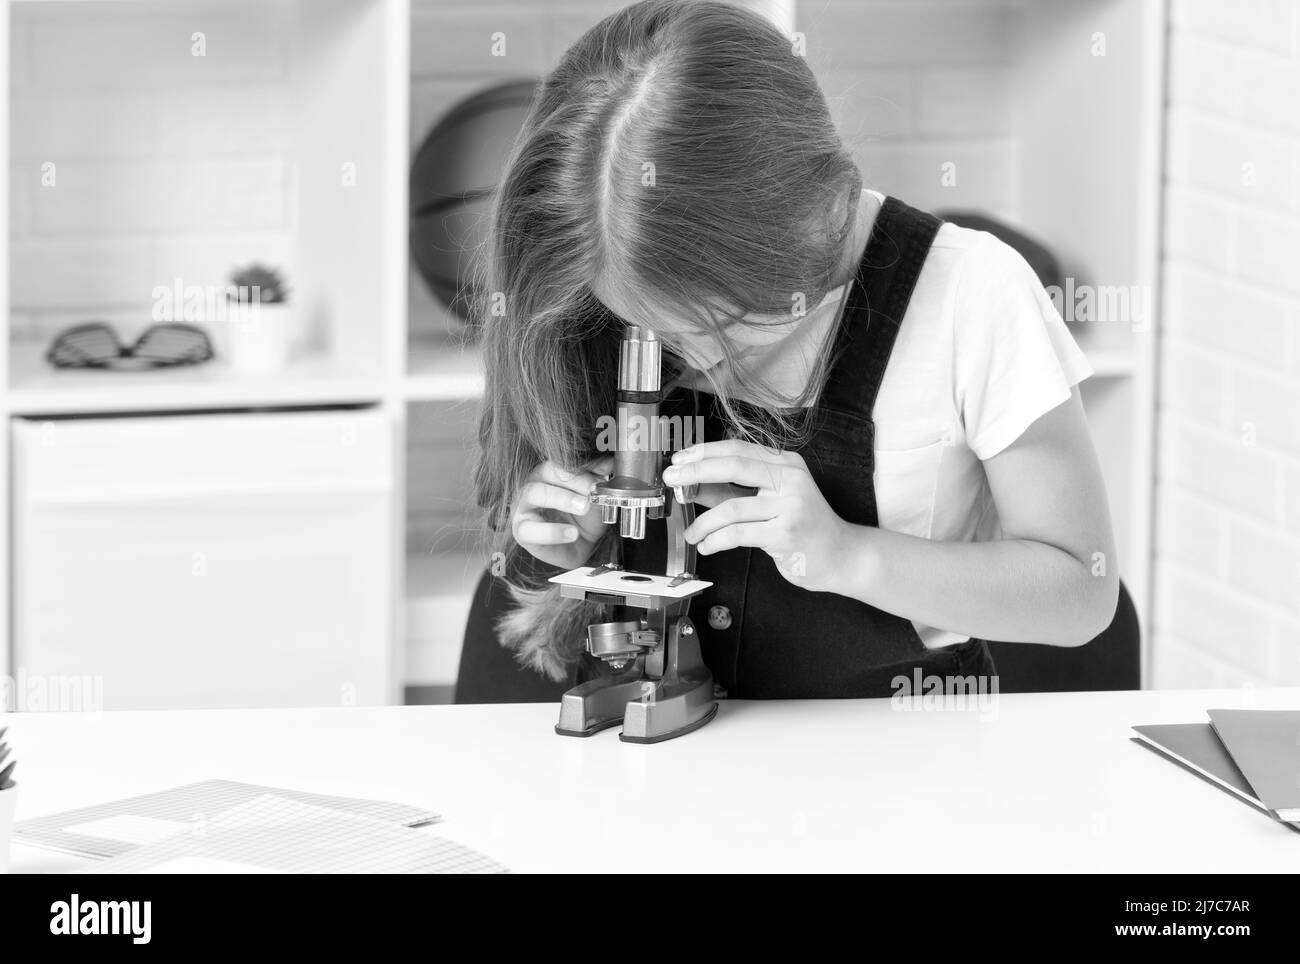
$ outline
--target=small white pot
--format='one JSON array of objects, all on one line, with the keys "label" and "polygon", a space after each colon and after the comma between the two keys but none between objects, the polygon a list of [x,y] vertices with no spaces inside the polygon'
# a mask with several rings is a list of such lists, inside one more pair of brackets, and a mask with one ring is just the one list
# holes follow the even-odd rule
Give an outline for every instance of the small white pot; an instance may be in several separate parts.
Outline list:
[{"label": "small white pot", "polygon": [[282,370],[288,361],[294,337],[294,322],[291,305],[283,303],[231,303],[224,337],[218,341],[224,344],[226,362],[236,371],[252,373],[272,373]]},{"label": "small white pot", "polygon": [[8,789],[0,791],[0,874],[8,873],[10,862],[10,846],[12,838],[15,819],[18,785],[15,784]]}]

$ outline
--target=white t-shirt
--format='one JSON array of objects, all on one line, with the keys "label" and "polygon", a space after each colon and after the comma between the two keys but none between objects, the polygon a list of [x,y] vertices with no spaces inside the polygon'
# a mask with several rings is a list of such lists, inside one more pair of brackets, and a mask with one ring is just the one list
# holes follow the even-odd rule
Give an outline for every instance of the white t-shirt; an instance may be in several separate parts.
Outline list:
[{"label": "white t-shirt", "polygon": [[[875,404],[875,489],[881,528],[940,541],[987,541],[1001,537],[997,513],[982,464],[1012,443],[1038,418],[1067,400],[1073,387],[1093,371],[1031,268],[1018,252],[990,234],[945,223],[940,228],[920,274],[900,328]],[[807,384],[814,358],[838,320],[844,290],[836,288],[810,313],[791,336],[745,359],[746,367],[789,396]],[[914,623],[923,643],[932,648],[963,642],[968,636]]]}]

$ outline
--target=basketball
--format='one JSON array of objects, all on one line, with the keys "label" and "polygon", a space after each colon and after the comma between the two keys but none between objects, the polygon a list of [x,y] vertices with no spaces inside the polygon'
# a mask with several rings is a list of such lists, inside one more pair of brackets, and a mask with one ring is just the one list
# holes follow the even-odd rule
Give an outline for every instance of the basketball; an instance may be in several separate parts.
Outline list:
[{"label": "basketball", "polygon": [[453,106],[429,131],[412,161],[410,181],[410,246],[413,263],[436,299],[465,321],[478,294],[474,288],[480,248],[487,236],[493,194],[499,183],[510,151],[527,114],[536,88],[536,81],[511,81],[477,93]]}]

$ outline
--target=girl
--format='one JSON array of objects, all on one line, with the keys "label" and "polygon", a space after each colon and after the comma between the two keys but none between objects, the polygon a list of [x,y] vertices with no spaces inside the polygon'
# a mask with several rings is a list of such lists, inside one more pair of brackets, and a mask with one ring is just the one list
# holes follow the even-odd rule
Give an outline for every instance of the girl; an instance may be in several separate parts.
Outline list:
[{"label": "girl", "polygon": [[[579,40],[545,81],[509,162],[494,213],[482,332],[487,382],[476,493],[502,540],[496,571],[513,590],[496,632],[521,663],[567,685],[596,670],[582,659],[585,625],[610,618],[547,587],[544,575],[608,559],[615,540],[586,496],[611,463],[596,447],[600,416],[613,412],[618,339],[625,324],[652,329],[668,349],[669,414],[704,417],[706,440],[674,453],[664,483],[701,486],[697,518],[686,534],[699,551],[699,576],[715,584],[691,606],[705,658],[719,687],[730,697],[886,697],[898,676],[994,674],[985,639],[1076,647],[1106,628],[1116,608],[1118,584],[1106,496],[1076,387],[1091,371],[1042,288],[1020,255],[988,234],[956,227],[863,186],[811,72],[785,37],[759,15],[723,3],[646,0],[607,18]],[[628,566],[660,571],[663,546],[628,541]]]}]

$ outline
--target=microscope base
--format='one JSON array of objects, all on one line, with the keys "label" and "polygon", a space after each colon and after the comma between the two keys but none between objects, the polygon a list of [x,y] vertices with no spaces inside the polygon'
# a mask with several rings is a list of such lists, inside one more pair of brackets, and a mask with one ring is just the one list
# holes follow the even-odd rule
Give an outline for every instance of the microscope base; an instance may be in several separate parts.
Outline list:
[{"label": "microscope base", "polygon": [[556,724],[553,731],[558,735],[579,738],[585,738],[593,736],[603,731],[621,723],[621,719],[614,719],[595,724],[585,730],[571,730],[563,728],[560,724]]},{"label": "microscope base", "polygon": [[646,674],[665,662],[662,650],[645,657],[639,657],[628,671],[618,676],[592,680],[575,687],[562,696],[560,718],[554,732],[560,735],[586,737],[622,722],[623,728],[620,738],[623,742],[646,744],[662,742],[695,731],[712,720],[717,710],[712,675],[701,659],[697,638],[688,618],[683,616],[672,622],[668,633],[666,665],[659,676]]},{"label": "microscope base", "polygon": [[[661,742],[685,735],[704,726],[714,718],[718,708],[716,702],[711,702],[702,716],[675,729],[667,731],[661,731],[647,727],[646,731],[651,735],[635,735],[628,732],[626,719],[624,731],[620,735],[620,741],[637,744],[651,744]],[[710,681],[709,688],[711,694],[712,686]]]},{"label": "microscope base", "polygon": [[623,722],[625,712],[630,701],[637,699],[654,684],[643,677],[639,660],[634,669],[618,677],[591,680],[574,687],[562,696],[560,718],[555,728],[556,733],[563,736],[586,737]]}]

